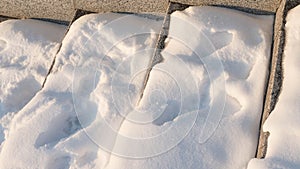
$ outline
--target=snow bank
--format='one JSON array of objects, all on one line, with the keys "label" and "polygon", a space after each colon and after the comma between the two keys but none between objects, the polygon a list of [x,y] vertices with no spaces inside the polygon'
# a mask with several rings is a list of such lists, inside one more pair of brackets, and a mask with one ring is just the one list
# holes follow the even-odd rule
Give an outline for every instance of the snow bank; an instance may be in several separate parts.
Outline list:
[{"label": "snow bank", "polygon": [[269,60],[273,16],[255,16],[224,8],[208,7],[191,7],[183,11],[174,13],[171,17],[170,34],[162,54],[164,61],[153,68],[141,100],[139,98],[145,75],[162,22],[162,18],[150,15],[102,14],[93,14],[82,17],[73,24],[64,40],[53,70],[45,86],[12,120],[0,157],[0,168],[31,168],[59,169],[69,168],[142,169],[223,168],[238,169],[246,167],[248,161],[254,156],[257,142],[259,121],[261,113],[265,82]]},{"label": "snow bank", "polygon": [[[0,23],[0,82],[1,80],[0,89],[0,110],[1,126],[5,128],[8,122],[12,118],[13,114],[18,112],[36,93],[41,87],[50,67],[66,28],[65,26],[58,25],[35,20],[11,20]],[[4,138],[3,129],[1,129],[0,141],[2,142]]]},{"label": "snow bank", "polygon": [[249,169],[272,169],[283,168],[296,169],[300,168],[300,132],[299,134],[300,126],[300,92],[299,90],[300,78],[299,74],[300,70],[299,66],[300,60],[299,54],[300,52],[300,24],[299,20],[300,14],[300,5],[288,12],[286,27],[286,43],[283,62],[284,78],[281,93],[277,104],[274,110],[268,118],[263,127],[264,131],[269,131],[270,133],[266,158],[262,160],[254,159],[249,163]]}]

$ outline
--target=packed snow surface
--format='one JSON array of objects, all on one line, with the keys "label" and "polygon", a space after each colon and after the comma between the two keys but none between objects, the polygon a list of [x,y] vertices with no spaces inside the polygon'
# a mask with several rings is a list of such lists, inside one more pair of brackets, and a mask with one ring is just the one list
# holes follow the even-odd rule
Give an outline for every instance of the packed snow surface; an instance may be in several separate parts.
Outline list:
[{"label": "packed snow surface", "polygon": [[249,163],[249,169],[276,169],[280,168],[287,169],[300,169],[300,132],[299,134],[300,126],[300,93],[299,89],[300,81],[300,55],[300,24],[299,20],[300,16],[300,6],[297,6],[288,13],[287,18],[287,22],[285,26],[286,34],[286,44],[283,56],[283,83],[280,96],[274,110],[268,118],[263,126],[263,130],[270,132],[267,151],[266,158],[262,160],[254,159]]},{"label": "packed snow surface", "polygon": [[116,14],[112,13],[87,15],[80,18],[73,24],[63,41],[61,49],[57,55],[54,67],[43,89],[34,96],[29,103],[11,117],[3,120],[7,125],[0,157],[0,168],[13,169],[17,168],[74,169],[80,168],[127,169],[180,169],[185,168],[194,169],[199,168],[237,169],[246,168],[248,161],[254,157],[257,143],[258,131],[270,53],[273,16],[256,16],[224,8],[210,7],[191,7],[183,11],[171,14],[170,30],[165,49],[161,53],[164,60],[152,69],[144,91],[144,80],[157,38],[157,34],[161,29],[163,18],[152,15]]}]

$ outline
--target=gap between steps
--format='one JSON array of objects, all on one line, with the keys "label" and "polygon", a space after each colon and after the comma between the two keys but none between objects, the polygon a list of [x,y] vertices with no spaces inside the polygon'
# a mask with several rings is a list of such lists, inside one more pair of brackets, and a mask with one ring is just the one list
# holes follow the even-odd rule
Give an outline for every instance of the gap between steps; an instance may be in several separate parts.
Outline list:
[{"label": "gap between steps", "polygon": [[[142,98],[150,76],[150,74],[152,70],[155,65],[162,62],[163,60],[163,56],[162,58],[161,51],[164,49],[165,45],[165,41],[168,36],[170,23],[170,15],[175,11],[180,10],[178,11],[183,10],[190,6],[188,5],[181,4],[179,3],[169,2],[164,18],[164,19],[160,32],[156,41],[156,43],[154,51],[152,57],[151,57],[146,71],[147,71],[143,81],[143,85],[141,90],[140,92],[140,96],[137,102],[137,106],[138,105]],[[110,154],[106,163],[104,167],[104,169],[108,166],[111,158],[111,153],[112,155],[111,151],[109,154]],[[120,126],[123,126],[121,124],[125,121],[121,122]]]},{"label": "gap between steps", "polygon": [[266,155],[268,146],[268,138],[271,133],[263,131],[263,125],[276,106],[278,100],[282,89],[282,84],[284,79],[283,72],[284,71],[282,66],[283,60],[283,56],[285,44],[285,34],[286,36],[285,28],[286,18],[288,11],[300,4],[300,0],[282,0],[280,5],[276,12],[274,27],[274,34],[272,54],[272,58],[269,71],[270,71],[269,79],[267,88],[267,92],[264,99],[264,103],[263,112],[261,118],[259,132],[259,136],[256,154],[256,158],[260,159],[264,159]]},{"label": "gap between steps", "polygon": [[51,65],[46,76],[42,85],[41,91],[44,88],[45,84],[47,81],[48,76],[50,75],[55,64],[57,54],[60,52],[62,45],[63,40],[69,31],[71,26],[74,22],[76,20],[80,17],[87,14],[93,13],[94,12],[87,11],[76,9],[74,13],[73,18],[69,24],[67,30],[66,30],[64,35],[62,39],[62,41],[59,45],[58,49],[55,54]]},{"label": "gap between steps", "polygon": [[143,84],[141,89],[139,98],[136,105],[140,105],[139,104],[142,99],[144,95],[144,92],[148,82],[150,75],[151,72],[153,68],[156,64],[160,63],[164,60],[161,54],[161,52],[165,47],[165,41],[167,38],[169,33],[170,23],[170,17],[173,12],[177,11],[181,11],[190,6],[188,5],[173,2],[169,2],[166,13],[165,14],[163,23],[159,34],[157,39],[154,51],[152,57],[151,57],[147,68],[145,78],[144,76]]}]

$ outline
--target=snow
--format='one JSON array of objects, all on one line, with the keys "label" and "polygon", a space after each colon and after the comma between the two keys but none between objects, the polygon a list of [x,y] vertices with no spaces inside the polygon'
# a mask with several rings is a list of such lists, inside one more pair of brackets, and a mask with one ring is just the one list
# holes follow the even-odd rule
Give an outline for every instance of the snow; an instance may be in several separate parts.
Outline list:
[{"label": "snow", "polygon": [[[11,20],[0,23],[0,79],[1,83],[0,88],[0,119],[4,118],[6,122],[13,117],[13,114],[17,113],[26,103],[30,101],[37,91],[39,91],[51,65],[53,59],[59,47],[59,43],[63,37],[66,27],[64,26],[33,20]],[[3,129],[1,131],[0,141],[2,142],[4,138]],[[2,123],[1,128],[6,127],[7,124]]]},{"label": "snow", "polygon": [[[257,143],[259,121],[262,110],[263,98],[270,53],[273,16],[256,16],[224,8],[212,7],[191,7],[183,11],[174,12],[171,16],[170,33],[166,42],[166,47],[162,52],[164,61],[156,65],[151,72],[141,100],[139,100],[147,67],[152,56],[157,36],[163,21],[161,17],[152,15],[119,14],[111,13],[86,15],[75,21],[63,41],[61,49],[57,55],[55,65],[44,86],[12,119],[6,126],[5,138],[0,155],[0,168],[10,169],[21,168],[90,169],[94,168],[117,169],[129,168],[136,169],[151,169],[162,168],[166,169],[199,168],[245,168],[249,160],[254,156]],[[7,123],[6,117],[3,123]]]},{"label": "snow", "polygon": [[299,132],[300,128],[300,94],[299,90],[300,78],[299,74],[300,70],[299,66],[300,60],[299,54],[300,50],[298,46],[300,45],[300,24],[299,20],[300,14],[300,6],[298,6],[291,10],[290,10],[287,16],[287,22],[285,26],[286,34],[286,45],[284,50],[283,63],[284,80],[279,99],[274,109],[266,121],[263,127],[263,131],[269,131],[270,135],[268,141],[268,145],[266,157],[262,160],[254,159],[250,161],[248,169],[260,169],[274,169],[281,168],[296,169],[300,168],[300,144],[299,146],[300,138]]},{"label": "snow", "polygon": [[[99,122],[101,115],[107,116],[107,120],[115,120],[110,118],[117,115],[116,109],[112,98],[111,83],[116,83],[115,93],[117,98],[123,98],[128,90],[123,90],[127,85],[122,85],[131,83],[133,91],[132,95],[138,95],[141,87],[144,74],[151,56],[151,50],[155,43],[156,36],[155,32],[159,32],[162,21],[160,17],[149,19],[140,16],[116,14],[107,14],[85,16],[75,22],[64,39],[62,47],[57,56],[53,71],[48,77],[45,86],[13,119],[9,127],[9,131],[2,150],[0,158],[0,168],[53,168],[54,163],[56,168],[88,168],[92,168],[98,157],[97,152],[99,147],[88,138],[85,131],[98,127],[99,123],[93,123],[93,121]],[[114,73],[116,75],[115,80],[111,77]],[[118,127],[117,118],[114,126]],[[83,131],[81,127],[81,124],[85,127]],[[99,133],[97,128],[94,133]],[[144,69],[141,73],[137,73]],[[106,136],[109,140],[109,135]]]},{"label": "snow", "polygon": [[[157,168],[227,168],[246,168],[247,163],[255,154],[257,143],[259,121],[262,110],[263,95],[270,53],[270,47],[273,16],[254,16],[227,9],[208,7],[191,7],[182,12],[176,12],[171,15],[170,33],[166,48],[162,53],[164,62],[155,66],[151,74],[144,94],[149,96],[140,102],[146,106],[156,103],[151,100],[151,91],[161,91],[167,97],[159,100],[160,107],[166,105],[161,116],[152,123],[146,126],[134,124],[128,120],[124,122],[119,132],[131,138],[146,138],[149,143],[143,140],[139,142],[134,140],[130,142],[121,136],[117,138],[114,151],[117,155],[112,155],[105,169],[124,168],[152,169]],[[140,151],[144,152],[138,156],[156,155],[150,158],[133,159]],[[159,139],[153,139],[157,134]],[[157,108],[156,111],[147,113],[157,113]],[[131,158],[119,157],[126,156]]]}]

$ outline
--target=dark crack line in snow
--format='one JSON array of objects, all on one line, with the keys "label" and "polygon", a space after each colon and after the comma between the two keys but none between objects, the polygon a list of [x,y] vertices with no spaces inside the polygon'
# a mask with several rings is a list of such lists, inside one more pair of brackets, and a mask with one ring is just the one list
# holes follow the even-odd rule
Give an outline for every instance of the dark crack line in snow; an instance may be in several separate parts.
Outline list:
[{"label": "dark crack line in snow", "polygon": [[[166,14],[165,14],[163,23],[159,34],[157,39],[155,48],[153,54],[153,55],[150,60],[149,63],[145,77],[144,77],[142,89],[141,89],[139,98],[137,102],[137,106],[139,104],[143,97],[145,89],[147,85],[150,75],[151,69],[152,71],[153,66],[163,61],[163,59],[160,53],[162,49],[163,49],[165,45],[164,43],[168,33],[170,21],[170,15],[169,10],[172,3],[169,3],[168,6]],[[103,168],[106,169],[110,162],[112,152],[110,152],[108,159]],[[121,122],[119,128],[120,129],[125,119],[125,117]],[[114,149],[110,150],[113,151],[113,150]],[[115,141],[116,143],[116,140]]]},{"label": "dark crack line in snow", "polygon": [[[188,5],[181,4],[179,3],[169,2],[164,18],[164,20],[159,34],[157,39],[155,48],[153,54],[153,55],[150,60],[145,77],[144,76],[143,84],[142,88],[140,92],[140,96],[137,102],[137,106],[139,104],[142,99],[144,95],[144,92],[146,87],[152,70],[155,65],[161,63],[163,60],[163,56],[162,58],[161,52],[165,47],[165,40],[167,39],[169,31],[170,23],[170,17],[172,13],[178,10],[183,10],[190,6]],[[110,152],[108,159],[103,168],[106,169],[110,162],[112,152]],[[124,118],[123,121],[122,120],[119,127],[120,129],[122,125],[126,118]]]},{"label": "dark crack line in snow", "polygon": [[55,64],[57,54],[58,54],[62,46],[62,43],[60,43],[58,49],[55,54],[54,57],[54,58],[49,69],[47,74],[43,82],[41,90],[44,88],[46,82],[48,77],[52,71],[53,68]]},{"label": "dark crack line in snow", "polygon": [[[66,31],[65,32],[63,37],[62,38],[61,43],[59,43],[59,46],[54,56],[53,60],[46,76],[44,80],[40,89],[36,91],[32,97],[27,101],[29,102],[26,102],[22,108],[15,113],[17,114],[25,108],[23,107],[25,107],[35,98],[38,93],[42,91],[44,87],[48,77],[50,74],[55,64],[56,57],[58,53],[59,53],[62,46],[62,43],[70,28],[70,26],[71,26],[74,20],[72,20],[72,22],[70,22]],[[8,19],[18,19],[16,18],[8,17],[0,15],[0,22]],[[78,10],[76,10],[73,16],[75,16],[77,11]],[[4,141],[0,144],[3,144],[5,140],[2,140]]]},{"label": "dark crack line in snow", "polygon": [[163,60],[163,58],[161,54],[161,50],[163,49],[165,45],[164,43],[167,37],[168,32],[169,24],[170,15],[167,14],[165,17],[162,28],[157,40],[155,49],[154,50],[153,55],[150,60],[148,67],[146,71],[146,74],[143,81],[143,85],[141,89],[139,98],[137,102],[137,105],[140,105],[139,104],[142,99],[144,95],[144,92],[146,87],[152,70],[155,65],[162,62]]},{"label": "dark crack line in snow", "polygon": [[59,45],[58,49],[55,54],[51,65],[46,76],[42,85],[42,88],[40,89],[41,91],[44,87],[48,77],[51,73],[55,64],[57,55],[60,51],[62,46],[63,41],[69,31],[71,26],[74,22],[75,21],[80,17],[87,14],[91,13],[93,12],[81,10],[80,9],[76,9],[73,15],[73,18],[69,24],[67,30],[65,32],[60,44]]},{"label": "dark crack line in snow", "polygon": [[150,75],[151,72],[154,66],[159,63],[163,62],[164,59],[163,58],[161,54],[161,52],[165,47],[165,41],[169,35],[170,21],[171,14],[176,11],[181,11],[190,6],[188,5],[178,3],[170,2],[169,2],[168,6],[164,19],[159,35],[157,39],[155,48],[153,54],[153,55],[150,59],[150,61],[148,67],[146,71],[146,74],[143,81],[143,85],[141,89],[139,98],[136,105],[140,105],[139,104],[142,99],[144,95],[144,92],[148,82]]}]

